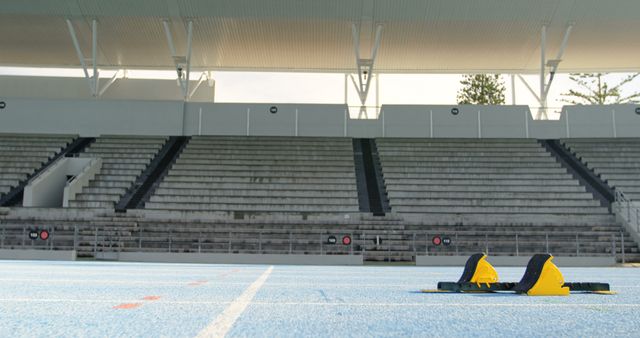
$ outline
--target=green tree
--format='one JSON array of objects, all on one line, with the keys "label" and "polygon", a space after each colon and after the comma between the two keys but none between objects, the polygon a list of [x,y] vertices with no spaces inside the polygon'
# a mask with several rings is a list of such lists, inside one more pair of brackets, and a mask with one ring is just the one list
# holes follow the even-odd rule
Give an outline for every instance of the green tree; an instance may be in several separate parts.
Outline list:
[{"label": "green tree", "polygon": [[634,99],[640,98],[640,92],[637,91],[628,95],[622,95],[622,88],[640,76],[640,73],[631,74],[619,81],[613,85],[607,82],[607,73],[576,73],[570,74],[570,78],[578,88],[576,89],[570,89],[568,92],[561,95],[565,97],[564,102],[576,105],[583,104],[601,105],[608,104],[616,104],[627,103]]},{"label": "green tree", "polygon": [[493,105],[505,104],[505,88],[504,83],[501,78],[500,74],[470,74],[468,75],[464,75],[461,81],[462,88],[458,91],[457,98],[458,104],[470,104]]}]

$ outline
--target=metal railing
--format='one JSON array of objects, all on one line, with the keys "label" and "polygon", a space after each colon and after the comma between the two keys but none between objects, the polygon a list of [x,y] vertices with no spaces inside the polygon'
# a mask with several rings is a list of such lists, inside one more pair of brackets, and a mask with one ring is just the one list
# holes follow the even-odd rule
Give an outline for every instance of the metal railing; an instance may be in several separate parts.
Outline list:
[{"label": "metal railing", "polygon": [[[12,224],[0,224],[0,249],[80,250],[87,255],[97,257],[98,253],[131,252],[216,253],[236,254],[363,255],[378,260],[411,260],[420,255],[453,256],[465,256],[479,252],[503,256],[528,256],[542,252],[565,256],[615,256],[619,251],[624,261],[626,243],[624,232],[611,231],[586,233],[563,231],[546,232],[538,231],[516,232],[498,229],[491,231],[434,231],[325,229],[265,229],[214,227],[199,227],[187,228],[171,225],[159,226],[139,225],[128,227],[77,225],[50,225],[38,227]],[[46,240],[29,238],[29,232],[46,230],[50,236]],[[343,243],[344,238],[350,239],[349,243]]]},{"label": "metal railing", "polygon": [[640,233],[640,207],[636,205],[629,199],[625,195],[621,190],[615,189],[615,197],[614,212],[621,217],[626,221],[630,228],[634,230],[638,233]]},{"label": "metal railing", "polygon": [[525,233],[497,231],[489,232],[465,231],[447,231],[415,233],[412,248],[417,255],[441,256],[466,256],[474,253],[483,252],[490,255],[511,256],[529,256],[539,253],[546,253],[565,256],[615,256],[619,250],[624,257],[625,249],[625,242],[624,233],[610,233],[610,240],[601,240],[602,234],[588,234],[577,232],[565,232],[558,234],[545,232]]},{"label": "metal railing", "polygon": [[[305,254],[334,255],[339,254],[346,255],[361,254],[360,250],[354,250],[354,233],[346,230],[298,230],[288,229],[284,230],[240,229],[212,228],[199,231],[180,231],[176,229],[161,230],[157,229],[145,229],[141,227],[127,240],[121,242],[125,244],[119,250],[126,251],[150,251],[205,253],[225,253],[232,254],[236,253],[253,254]],[[343,244],[342,240],[346,235],[349,239],[348,244]]]}]

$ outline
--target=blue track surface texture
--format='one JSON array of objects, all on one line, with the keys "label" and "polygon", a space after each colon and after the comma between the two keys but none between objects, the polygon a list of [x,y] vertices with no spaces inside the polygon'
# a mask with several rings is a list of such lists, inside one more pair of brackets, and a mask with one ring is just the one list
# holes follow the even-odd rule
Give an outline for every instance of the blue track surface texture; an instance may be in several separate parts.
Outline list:
[{"label": "blue track surface texture", "polygon": [[[140,264],[131,263],[0,261],[0,337],[193,337],[213,334],[231,337],[353,337],[496,336],[582,337],[589,336],[639,336],[640,330],[640,268],[562,268],[566,282],[608,282],[618,294],[613,296],[580,294],[567,297],[533,297],[499,294],[425,294],[417,292],[424,288],[435,288],[438,281],[456,281],[462,272],[462,267],[441,268],[423,267],[337,267],[279,266],[243,265]],[[518,281],[524,272],[524,268],[498,268],[501,281]]]}]

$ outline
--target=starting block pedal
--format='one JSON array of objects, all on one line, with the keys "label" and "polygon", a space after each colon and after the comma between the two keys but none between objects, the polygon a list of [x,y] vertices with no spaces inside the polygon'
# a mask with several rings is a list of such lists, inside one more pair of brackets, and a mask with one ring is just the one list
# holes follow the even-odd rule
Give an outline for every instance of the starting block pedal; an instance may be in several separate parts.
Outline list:
[{"label": "starting block pedal", "polygon": [[470,256],[466,263],[462,276],[457,282],[439,282],[436,290],[420,290],[424,293],[480,293],[503,292],[513,292],[517,294],[525,294],[531,296],[566,296],[573,292],[601,294],[613,294],[608,283],[565,283],[564,278],[558,267],[552,262],[553,256],[546,254],[536,254],[529,261],[523,277],[518,283],[508,282],[498,282],[498,275],[494,267],[488,262],[485,254],[480,253]]}]

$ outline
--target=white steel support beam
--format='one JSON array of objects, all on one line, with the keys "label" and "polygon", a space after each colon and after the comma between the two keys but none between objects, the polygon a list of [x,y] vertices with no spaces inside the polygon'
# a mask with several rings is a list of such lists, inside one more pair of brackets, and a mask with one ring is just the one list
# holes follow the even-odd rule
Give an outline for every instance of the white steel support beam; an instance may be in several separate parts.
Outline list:
[{"label": "white steel support beam", "polygon": [[526,87],[532,95],[538,101],[540,101],[540,98],[530,85],[522,75],[518,74],[517,76]]},{"label": "white steel support beam", "polygon": [[114,74],[110,80],[106,83],[104,85],[100,90],[98,94],[98,97],[102,97],[104,93],[108,90],[111,85],[115,83],[118,79],[124,77],[126,72],[122,69],[118,69]]},{"label": "white steel support beam", "polygon": [[193,21],[189,21],[187,25],[187,45],[184,55],[178,55],[171,30],[168,20],[164,20],[163,25],[170,52],[176,68],[177,80],[182,92],[183,98],[187,101],[192,95],[189,91],[189,84],[191,68],[192,40],[193,34]]},{"label": "white steel support beam", "polygon": [[92,23],[92,56],[93,74],[94,88],[93,96],[98,98],[99,90],[99,74],[97,66],[97,20],[93,18]]},{"label": "white steel support beam", "polygon": [[88,70],[87,59],[81,49],[74,26],[70,19],[66,19],[67,26],[78,58],[82,67],[85,77],[89,84],[89,88],[92,96],[97,98],[99,95],[99,72],[97,66],[97,20],[93,18],[91,27],[92,29],[92,54],[90,60],[91,60],[92,74],[90,75]]},{"label": "white steel support beam", "polygon": [[568,41],[570,35],[573,28],[573,24],[570,24],[566,29],[560,48],[556,57],[554,60],[550,60],[547,64],[548,67],[551,67],[549,79],[544,91],[543,99],[545,102],[549,92],[549,90],[552,84],[556,73],[565,51]]},{"label": "white steel support beam", "polygon": [[[549,92],[559,66],[561,62],[574,24],[570,23],[565,30],[564,36],[562,42],[555,59],[547,60],[546,56],[547,40],[547,26],[543,24],[541,32],[541,55],[540,78],[540,88],[539,95],[535,95],[538,101],[540,106],[535,119],[548,119],[547,110],[547,101]],[[520,78],[531,91],[531,89],[521,76]],[[549,67],[549,79],[547,80],[546,72]]]},{"label": "white steel support beam", "polygon": [[546,108],[547,106],[546,101],[543,100],[543,95],[545,90],[546,72],[546,38],[547,26],[543,24],[541,32],[541,56],[540,60],[541,64],[540,69],[540,80],[539,78],[540,85],[540,89],[538,98],[539,100],[539,109],[537,119],[539,119],[544,115],[547,120]]},{"label": "white steel support beam", "polygon": [[215,85],[215,80],[214,80],[210,71],[206,71],[208,72],[202,72],[196,84],[191,91],[188,97],[189,100],[193,97],[196,92],[205,81],[207,81],[209,87],[213,88]]},{"label": "white steel support beam", "polygon": [[361,110],[360,114],[366,114],[366,102],[370,90],[375,62],[380,44],[383,28],[382,24],[378,24],[376,27],[374,42],[370,52],[370,58],[362,58],[360,51],[360,30],[355,23],[352,26],[352,33],[358,80],[356,83],[352,76],[352,81],[356,89],[361,103]]}]

